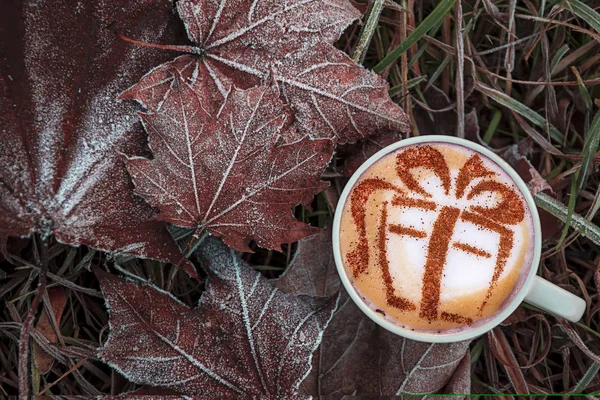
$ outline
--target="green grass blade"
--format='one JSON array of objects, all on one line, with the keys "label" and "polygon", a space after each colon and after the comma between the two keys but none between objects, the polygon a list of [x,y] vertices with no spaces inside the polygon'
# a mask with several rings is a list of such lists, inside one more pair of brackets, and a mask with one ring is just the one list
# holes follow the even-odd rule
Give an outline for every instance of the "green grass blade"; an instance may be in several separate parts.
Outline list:
[{"label": "green grass blade", "polygon": [[595,378],[597,377],[600,370],[600,363],[594,362],[587,371],[582,378],[573,389],[570,393],[574,394],[576,393],[578,394],[583,392],[591,382]]},{"label": "green grass blade", "polygon": [[507,395],[499,391],[495,388],[480,380],[475,378],[473,381],[474,382],[489,390],[492,394],[499,395],[503,395],[506,397],[512,397],[513,396]]},{"label": "green grass blade", "polygon": [[547,181],[550,181],[560,173],[562,172],[566,164],[566,160],[563,158],[561,158],[557,166],[552,169],[550,173],[544,177]]},{"label": "green grass blade", "polygon": [[579,327],[594,335],[599,338],[600,338],[600,333],[584,324],[580,322],[576,322],[575,324]]},{"label": "green grass blade", "polygon": [[555,70],[559,63],[567,52],[569,51],[569,45],[565,44],[559,48],[556,53],[553,57],[550,64],[550,74],[554,74]]},{"label": "green grass blade", "polygon": [[477,342],[473,347],[470,352],[470,365],[472,366],[477,362],[481,355],[483,350],[484,344],[485,339],[481,338]]},{"label": "green grass blade", "polygon": [[[596,32],[600,33],[600,15],[593,9],[581,1],[579,0],[565,0],[564,3],[564,8],[569,10],[579,17],[586,21]],[[562,3],[563,0],[553,0],[552,3],[557,4]]]},{"label": "green grass blade", "polygon": [[425,91],[431,86],[432,86],[452,59],[452,55],[448,54],[440,64],[436,70],[434,72],[431,77],[431,78],[428,83],[424,90]]},{"label": "green grass blade", "polygon": [[501,119],[502,114],[500,110],[496,109],[495,109],[493,113],[492,119],[484,135],[483,140],[485,143],[489,144],[491,140],[494,135],[497,128]]},{"label": "green grass blade", "polygon": [[378,24],[379,18],[384,5],[385,0],[375,0],[370,7],[369,15],[366,22],[363,26],[359,35],[359,39],[352,57],[354,62],[361,64],[364,60],[367,48],[368,48]]},{"label": "green grass blade", "polygon": [[414,65],[414,64],[418,62],[418,61],[422,56],[427,49],[429,45],[429,43],[425,42],[421,47],[420,45],[419,49],[412,59],[409,61],[408,66],[410,70]]},{"label": "green grass blade", "polygon": [[573,215],[578,193],[583,189],[587,181],[588,172],[589,168],[598,149],[600,141],[600,111],[598,111],[595,116],[590,126],[590,128],[585,138],[582,163],[579,169],[575,175],[575,179],[572,183],[570,197],[569,201],[567,218],[557,246],[560,246],[567,235],[568,229],[571,225],[572,215]]},{"label": "green grass blade", "polygon": [[[427,76],[423,75],[415,78],[413,78],[407,81],[407,90],[409,90],[417,85],[423,81],[427,80]],[[397,95],[402,94],[404,90],[402,85],[391,87],[388,92],[391,98]]]},{"label": "green grass blade", "polygon": [[[535,194],[534,198],[537,206],[545,210],[564,222],[567,220],[568,210],[562,203],[541,192]],[[579,215],[574,213],[572,217],[571,225],[574,229],[578,230],[581,235],[589,239],[597,245],[600,245],[600,227],[597,226]]]},{"label": "green grass blade", "polygon": [[428,32],[439,25],[444,17],[453,7],[455,0],[441,0],[437,6],[407,38],[394,49],[372,69],[376,72],[379,73],[397,59]]},{"label": "green grass blade", "polygon": [[580,171],[577,181],[577,187],[578,191],[582,190],[587,180],[587,177],[590,165],[592,164],[593,158],[597,151],[600,143],[600,111],[597,111],[585,139],[584,146],[582,163],[579,171]]},{"label": "green grass blade", "polygon": [[589,92],[580,75],[579,72],[575,66],[572,66],[571,69],[575,76],[578,83],[579,90],[586,106],[586,109],[589,113],[593,108],[593,102]]},{"label": "green grass blade", "polygon": [[487,86],[479,82],[475,82],[475,89],[495,100],[495,101],[519,114],[541,128],[548,131],[551,138],[563,144],[564,139],[564,135],[539,114],[515,99],[501,92]]},{"label": "green grass blade", "polygon": [[575,206],[578,193],[577,186],[577,179],[578,173],[575,173],[576,179],[572,180],[571,185],[568,205],[567,207],[568,213],[559,239],[556,246],[557,248],[561,246],[566,237],[568,233],[569,227],[571,226],[572,218],[574,211]]}]

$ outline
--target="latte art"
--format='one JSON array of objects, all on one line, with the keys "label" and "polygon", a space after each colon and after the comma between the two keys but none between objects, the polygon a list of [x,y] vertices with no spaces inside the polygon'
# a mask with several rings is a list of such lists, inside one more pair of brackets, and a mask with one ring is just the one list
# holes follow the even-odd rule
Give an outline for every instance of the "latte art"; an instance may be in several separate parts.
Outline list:
[{"label": "latte art", "polygon": [[492,318],[507,305],[522,285],[531,267],[534,246],[532,217],[523,196],[508,174],[490,159],[472,150],[458,145],[442,143],[430,143],[405,147],[380,159],[367,170],[355,184],[342,211],[340,241],[343,264],[356,290],[371,307],[396,324],[419,331],[449,332],[468,329]]}]

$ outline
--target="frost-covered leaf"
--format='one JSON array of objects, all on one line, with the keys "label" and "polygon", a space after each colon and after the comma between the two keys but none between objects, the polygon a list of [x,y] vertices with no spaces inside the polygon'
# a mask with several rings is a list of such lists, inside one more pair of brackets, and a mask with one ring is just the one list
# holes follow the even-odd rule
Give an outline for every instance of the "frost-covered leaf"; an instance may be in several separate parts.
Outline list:
[{"label": "frost-covered leaf", "polygon": [[218,115],[212,115],[204,111],[202,101],[187,84],[172,80],[169,92],[155,112],[139,114],[150,137],[150,145],[155,157],[151,160],[139,157],[128,159],[127,166],[139,194],[160,210],[160,219],[178,226],[206,229],[215,236],[222,237],[227,244],[239,251],[248,250],[243,238],[252,238],[262,247],[280,249],[280,244],[294,242],[301,238],[315,233],[317,229],[295,220],[290,209],[298,203],[309,203],[314,195],[328,186],[318,179],[331,158],[332,142],[326,139],[314,140],[300,135],[292,124],[292,111],[282,102],[274,86],[263,86],[244,91],[235,89],[229,94]]},{"label": "frost-covered leaf", "polygon": [[293,108],[302,131],[314,138],[331,138],[340,143],[351,142],[374,134],[409,129],[408,117],[387,95],[388,84],[376,74],[357,65],[345,54],[336,49],[332,44],[349,24],[360,17],[360,13],[346,0],[268,0],[258,1],[236,0],[179,0],[177,10],[185,25],[189,38],[196,46],[186,48],[191,55],[182,56],[153,70],[122,96],[136,99],[151,111],[159,108],[163,97],[170,89],[173,80],[181,80],[204,96],[204,88],[209,88],[209,96],[203,98],[214,105],[216,99],[226,97],[231,85],[245,89],[256,86],[269,77],[275,80],[281,88],[283,95]]},{"label": "frost-covered leaf", "polygon": [[184,394],[214,398],[293,398],[302,380],[309,372],[312,353],[317,347],[337,305],[338,295],[326,298],[284,293],[246,264],[217,238],[208,238],[202,244],[197,254],[208,275],[207,287],[201,298],[197,309],[192,310],[166,293],[148,285],[135,284],[101,272],[99,278],[110,314],[111,334],[99,354],[102,359],[136,383],[162,387]]},{"label": "frost-covered leaf", "polygon": [[0,236],[29,236],[32,232],[53,233],[61,242],[73,245],[83,244],[107,251],[132,253],[138,256],[178,262],[182,257],[163,223],[155,221],[155,212],[141,199],[133,194],[133,186],[118,152],[140,154],[145,152],[144,130],[132,115],[134,108],[131,104],[116,103],[118,94],[153,65],[165,61],[164,52],[132,45],[119,39],[108,27],[121,30],[131,35],[140,35],[150,41],[173,41],[179,37],[169,0],[111,1],[41,0],[37,1],[1,1],[0,9]]},{"label": "frost-covered leaf", "polygon": [[[460,363],[459,363],[444,390],[445,393],[459,394],[463,394],[468,395],[471,389],[471,371],[470,354],[467,352]],[[460,399],[460,397],[452,397],[456,400]],[[467,399],[467,396],[463,397]]]},{"label": "frost-covered leaf", "polygon": [[533,144],[531,140],[524,140],[519,143],[511,145],[499,150],[498,154],[514,168],[525,182],[527,185],[532,195],[534,195],[539,192],[553,193],[552,187],[548,183],[535,168],[530,161],[530,156],[533,151]]},{"label": "frost-covered leaf", "polygon": [[[462,390],[458,393],[468,393],[469,364],[461,363],[468,350],[468,341],[449,344],[434,344],[412,341],[393,334],[371,321],[354,303],[341,286],[333,258],[330,232],[325,233],[300,241],[296,255],[288,271],[275,284],[284,291],[313,295],[326,296],[341,290],[340,305],[324,335],[322,344],[313,360],[313,369],[302,385],[303,392],[312,395],[321,395],[330,398],[340,398],[345,395],[366,396],[390,396],[415,393],[438,393],[445,390]],[[460,376],[452,379],[457,369]]]},{"label": "frost-covered leaf", "polygon": [[[402,132],[394,131],[370,137],[354,145],[341,146],[339,152],[346,157],[344,164],[344,175],[350,176],[369,158],[380,150],[396,142],[400,141],[403,137]],[[413,110],[414,123],[420,135],[455,135],[456,129],[456,113],[452,110],[440,112],[433,112],[429,111],[417,104]],[[429,109],[438,110],[447,109],[451,102],[444,92],[434,86],[432,86],[422,93]],[[466,122],[468,128],[470,120],[468,119]]]}]

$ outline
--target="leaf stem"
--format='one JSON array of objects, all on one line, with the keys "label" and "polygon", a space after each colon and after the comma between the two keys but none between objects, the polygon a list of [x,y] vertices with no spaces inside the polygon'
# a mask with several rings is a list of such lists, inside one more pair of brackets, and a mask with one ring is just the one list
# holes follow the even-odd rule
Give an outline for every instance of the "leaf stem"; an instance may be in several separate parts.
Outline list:
[{"label": "leaf stem", "polygon": [[204,228],[197,230],[192,237],[186,249],[185,257],[188,258],[194,253],[199,246],[209,235],[208,231]]},{"label": "leaf stem", "polygon": [[121,40],[140,46],[150,48],[188,53],[200,55],[202,54],[202,50],[199,47],[183,45],[165,45],[149,43],[141,41],[136,40],[125,36],[122,33],[118,32],[118,35]]}]

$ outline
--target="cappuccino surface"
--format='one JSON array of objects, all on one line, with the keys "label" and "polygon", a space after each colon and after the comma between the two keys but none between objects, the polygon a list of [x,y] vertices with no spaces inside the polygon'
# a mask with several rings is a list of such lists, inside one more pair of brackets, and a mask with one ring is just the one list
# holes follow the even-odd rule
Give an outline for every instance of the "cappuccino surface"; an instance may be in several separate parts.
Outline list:
[{"label": "cappuccino surface", "polygon": [[492,160],[474,150],[458,145],[438,142],[406,146],[383,157],[367,169],[354,185],[344,206],[341,217],[340,247],[344,268],[356,291],[370,307],[395,324],[416,331],[436,333],[453,333],[470,329],[488,321],[506,307],[522,286],[532,266],[534,247],[533,220],[525,198],[510,176]]}]

